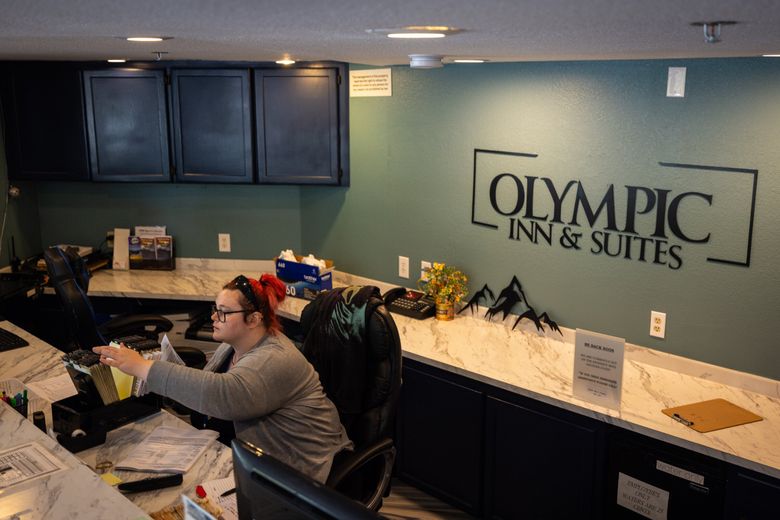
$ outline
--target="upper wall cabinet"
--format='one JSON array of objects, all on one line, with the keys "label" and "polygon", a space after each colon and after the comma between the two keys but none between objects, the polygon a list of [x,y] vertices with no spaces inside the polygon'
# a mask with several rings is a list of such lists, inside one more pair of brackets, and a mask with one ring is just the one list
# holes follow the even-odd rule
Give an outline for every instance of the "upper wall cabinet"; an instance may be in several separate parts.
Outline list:
[{"label": "upper wall cabinet", "polygon": [[251,95],[249,70],[205,69],[201,70],[179,69],[171,72],[172,111],[176,180],[188,182],[250,183],[253,179],[252,129]]},{"label": "upper wall cabinet", "polygon": [[[340,119],[339,104],[345,102],[339,88],[340,77],[336,68],[313,68],[309,69],[276,69],[255,71],[255,108],[257,127],[258,174],[260,183],[347,184],[346,174],[347,150],[346,122]],[[346,119],[346,110],[340,115]]]},{"label": "upper wall cabinet", "polygon": [[138,182],[232,183],[349,185],[349,141],[348,92],[344,80],[348,66],[335,62],[302,63],[293,68],[280,68],[268,62],[138,62],[115,68],[96,62],[0,62],[0,86],[10,178],[15,179]]},{"label": "upper wall cabinet", "polygon": [[170,180],[164,70],[114,70],[84,71],[84,90],[90,161],[93,181],[118,181],[161,182]]},{"label": "upper wall cabinet", "polygon": [[89,180],[89,175],[82,97],[81,72],[72,64],[55,63],[47,64],[29,64],[17,63],[3,68],[2,94],[6,128],[5,135],[9,178],[13,180]]}]

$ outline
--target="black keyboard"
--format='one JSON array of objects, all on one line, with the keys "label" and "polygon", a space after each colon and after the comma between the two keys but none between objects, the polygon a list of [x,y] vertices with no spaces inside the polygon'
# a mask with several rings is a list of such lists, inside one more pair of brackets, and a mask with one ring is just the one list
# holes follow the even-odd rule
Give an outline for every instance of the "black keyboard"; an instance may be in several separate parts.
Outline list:
[{"label": "black keyboard", "polygon": [[11,332],[5,329],[0,328],[0,352],[14,349],[27,346],[30,344],[26,340]]}]

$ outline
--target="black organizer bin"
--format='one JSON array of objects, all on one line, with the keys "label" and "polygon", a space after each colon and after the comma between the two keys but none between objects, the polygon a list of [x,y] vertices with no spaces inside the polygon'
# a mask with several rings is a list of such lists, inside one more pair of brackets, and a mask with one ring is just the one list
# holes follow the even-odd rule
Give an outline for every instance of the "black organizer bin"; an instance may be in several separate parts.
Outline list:
[{"label": "black organizer bin", "polygon": [[[68,367],[79,394],[53,403],[52,408],[53,430],[58,433],[58,441],[71,452],[75,453],[103,443],[107,432],[160,411],[162,399],[154,393],[139,397],[132,396],[108,405],[103,404],[90,376],[82,373],[73,374],[74,370]],[[77,436],[72,436],[75,430],[81,430],[84,434],[77,432]]]}]

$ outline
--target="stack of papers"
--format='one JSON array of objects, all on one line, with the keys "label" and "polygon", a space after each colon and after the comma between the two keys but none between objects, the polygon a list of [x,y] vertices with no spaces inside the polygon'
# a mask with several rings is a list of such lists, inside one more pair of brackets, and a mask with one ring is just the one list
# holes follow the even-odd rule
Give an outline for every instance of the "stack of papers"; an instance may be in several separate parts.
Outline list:
[{"label": "stack of papers", "polygon": [[199,430],[192,428],[185,429],[165,426],[159,426],[146,439],[134,448],[127,458],[117,464],[117,469],[162,473],[185,473],[191,469],[197,460],[218,436],[217,432],[210,430]]}]

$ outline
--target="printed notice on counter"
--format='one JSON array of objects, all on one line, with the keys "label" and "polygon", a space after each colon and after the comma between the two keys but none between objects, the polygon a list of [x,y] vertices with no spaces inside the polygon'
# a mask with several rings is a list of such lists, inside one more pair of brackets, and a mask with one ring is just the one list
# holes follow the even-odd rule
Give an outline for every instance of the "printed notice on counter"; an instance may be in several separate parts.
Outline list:
[{"label": "printed notice on counter", "polygon": [[654,520],[667,520],[668,505],[670,494],[669,492],[619,472],[619,477],[617,489],[617,504],[630,510],[646,518]]},{"label": "printed notice on counter", "polygon": [[392,96],[392,72],[389,67],[384,69],[351,70],[349,73],[350,79],[350,97],[369,97]]},{"label": "printed notice on counter", "polygon": [[622,384],[624,349],[625,343],[624,339],[601,334],[577,328],[576,332],[573,380],[573,393],[575,397],[603,406],[615,409],[620,409]]}]

